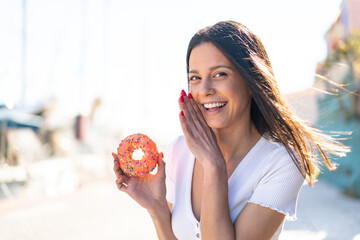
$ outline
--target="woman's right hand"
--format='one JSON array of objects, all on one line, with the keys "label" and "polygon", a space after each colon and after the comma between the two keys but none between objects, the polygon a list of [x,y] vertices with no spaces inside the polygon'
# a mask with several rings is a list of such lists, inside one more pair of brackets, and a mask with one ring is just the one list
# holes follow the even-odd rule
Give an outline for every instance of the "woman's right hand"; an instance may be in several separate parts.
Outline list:
[{"label": "woman's right hand", "polygon": [[148,174],[144,177],[129,177],[124,174],[120,167],[119,162],[115,159],[113,168],[117,178],[116,183],[118,189],[128,194],[132,198],[139,204],[150,212],[153,212],[166,206],[167,207],[166,195],[165,176],[165,163],[163,160],[163,153],[159,153],[158,163],[159,161],[157,173],[155,175],[151,174]]}]

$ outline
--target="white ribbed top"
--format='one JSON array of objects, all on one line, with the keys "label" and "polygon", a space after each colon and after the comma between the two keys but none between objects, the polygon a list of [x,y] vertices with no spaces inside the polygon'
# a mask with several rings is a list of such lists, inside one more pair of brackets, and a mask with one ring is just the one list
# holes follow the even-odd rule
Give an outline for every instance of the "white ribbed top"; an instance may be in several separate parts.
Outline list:
[{"label": "white ribbed top", "polygon": [[[237,217],[246,204],[250,202],[273,209],[286,215],[288,220],[296,220],[296,207],[298,194],[304,182],[304,179],[283,145],[269,141],[263,136],[248,153],[240,163],[228,180],[228,195],[231,218],[233,224]],[[195,217],[192,210],[191,201],[191,190],[193,170],[195,159],[186,144],[184,136],[180,136],[168,146],[165,152],[166,168],[167,201],[173,204],[172,215],[172,227],[176,237],[180,240],[201,239],[200,224]],[[282,225],[272,239],[277,239],[282,230]]]}]

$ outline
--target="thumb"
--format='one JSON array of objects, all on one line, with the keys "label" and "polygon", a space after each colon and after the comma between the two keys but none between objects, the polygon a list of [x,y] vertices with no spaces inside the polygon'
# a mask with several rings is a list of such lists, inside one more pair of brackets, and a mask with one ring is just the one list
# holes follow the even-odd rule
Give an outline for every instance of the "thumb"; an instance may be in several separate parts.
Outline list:
[{"label": "thumb", "polygon": [[112,153],[112,154],[114,161],[114,162],[118,160],[118,157],[116,153]]},{"label": "thumb", "polygon": [[161,152],[159,153],[158,164],[158,173],[164,176],[165,176],[165,164],[166,164],[164,160],[163,159],[164,157],[163,152]]}]

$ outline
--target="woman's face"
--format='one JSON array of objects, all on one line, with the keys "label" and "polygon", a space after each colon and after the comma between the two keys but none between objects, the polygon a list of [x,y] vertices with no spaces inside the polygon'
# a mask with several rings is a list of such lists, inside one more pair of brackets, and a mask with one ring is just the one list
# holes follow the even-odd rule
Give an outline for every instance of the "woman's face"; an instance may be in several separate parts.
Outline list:
[{"label": "woman's face", "polygon": [[214,129],[218,129],[230,127],[234,124],[241,124],[247,121],[250,116],[250,111],[251,95],[243,79],[233,65],[216,46],[209,42],[206,42],[194,47],[191,52],[189,60],[189,71],[190,91],[199,106],[208,125]]}]

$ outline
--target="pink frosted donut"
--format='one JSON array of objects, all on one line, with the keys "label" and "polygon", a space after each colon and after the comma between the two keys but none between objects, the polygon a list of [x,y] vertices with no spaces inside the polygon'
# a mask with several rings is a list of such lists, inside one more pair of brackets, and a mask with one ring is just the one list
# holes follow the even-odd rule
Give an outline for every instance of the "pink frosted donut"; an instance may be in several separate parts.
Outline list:
[{"label": "pink frosted donut", "polygon": [[[112,153],[114,159],[118,161],[121,169],[128,176],[139,177],[143,177],[154,169],[158,163],[158,151],[155,143],[147,136],[143,134],[138,133],[129,136],[122,140],[117,150],[117,154]],[[133,154],[135,150],[141,150],[143,154],[142,159],[138,160],[133,159]]]}]

